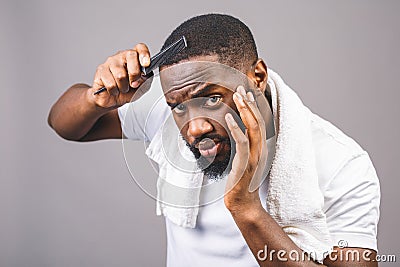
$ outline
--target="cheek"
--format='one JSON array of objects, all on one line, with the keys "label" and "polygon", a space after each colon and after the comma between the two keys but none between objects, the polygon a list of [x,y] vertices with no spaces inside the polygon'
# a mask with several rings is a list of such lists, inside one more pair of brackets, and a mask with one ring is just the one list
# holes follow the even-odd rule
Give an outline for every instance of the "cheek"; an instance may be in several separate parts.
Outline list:
[{"label": "cheek", "polygon": [[213,122],[214,130],[216,133],[222,136],[228,137],[229,136],[228,129],[227,125],[223,117],[223,121]]},{"label": "cheek", "polygon": [[228,128],[225,118],[226,113],[231,113],[235,119],[237,116],[237,110],[232,108],[231,106],[224,103],[220,108],[216,110],[212,110],[208,112],[208,113],[211,119],[212,117],[214,127],[216,130],[225,132],[229,131]]},{"label": "cheek", "polygon": [[188,123],[185,123],[183,118],[175,114],[173,114],[173,117],[175,122],[177,126],[180,131],[181,135],[186,139],[186,135],[188,128]]}]

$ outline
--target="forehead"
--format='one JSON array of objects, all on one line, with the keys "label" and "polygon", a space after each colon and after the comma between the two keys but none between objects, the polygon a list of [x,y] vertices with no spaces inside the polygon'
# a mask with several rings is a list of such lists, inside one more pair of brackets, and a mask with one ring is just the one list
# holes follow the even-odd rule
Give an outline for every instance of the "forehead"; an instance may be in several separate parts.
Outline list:
[{"label": "forehead", "polygon": [[176,64],[164,69],[160,73],[160,77],[161,83],[165,96],[169,98],[187,97],[191,97],[206,89],[207,90],[218,88],[220,90],[231,90],[233,93],[239,85],[245,86],[248,85],[248,79],[245,74],[229,66],[215,62],[205,61],[189,61],[177,64]]}]

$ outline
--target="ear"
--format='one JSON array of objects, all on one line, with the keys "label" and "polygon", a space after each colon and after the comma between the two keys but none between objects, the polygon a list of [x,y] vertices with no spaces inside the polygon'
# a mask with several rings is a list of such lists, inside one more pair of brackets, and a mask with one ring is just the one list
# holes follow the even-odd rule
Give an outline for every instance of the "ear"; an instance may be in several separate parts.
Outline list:
[{"label": "ear", "polygon": [[267,67],[263,59],[258,59],[254,64],[251,69],[247,74],[255,83],[258,88],[264,93],[266,89],[268,77]]}]

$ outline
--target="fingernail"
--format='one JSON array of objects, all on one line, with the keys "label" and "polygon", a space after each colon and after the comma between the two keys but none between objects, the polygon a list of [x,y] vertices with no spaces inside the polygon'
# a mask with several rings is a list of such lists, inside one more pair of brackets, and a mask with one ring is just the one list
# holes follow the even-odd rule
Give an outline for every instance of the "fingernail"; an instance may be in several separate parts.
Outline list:
[{"label": "fingernail", "polygon": [[252,92],[248,92],[247,95],[247,99],[248,97],[249,101],[254,102],[255,100]]},{"label": "fingernail", "polygon": [[235,96],[239,101],[243,101],[243,97],[242,96],[239,92],[235,92],[234,94],[234,98]]},{"label": "fingernail", "polygon": [[141,61],[141,65],[144,66],[148,66],[149,62],[150,64],[150,60],[147,56],[143,56]]},{"label": "fingernail", "polygon": [[131,83],[131,87],[136,88],[138,87],[139,83],[138,81],[134,81]]},{"label": "fingernail", "polygon": [[244,96],[246,95],[246,92],[243,86],[241,85],[237,87],[237,92]]}]

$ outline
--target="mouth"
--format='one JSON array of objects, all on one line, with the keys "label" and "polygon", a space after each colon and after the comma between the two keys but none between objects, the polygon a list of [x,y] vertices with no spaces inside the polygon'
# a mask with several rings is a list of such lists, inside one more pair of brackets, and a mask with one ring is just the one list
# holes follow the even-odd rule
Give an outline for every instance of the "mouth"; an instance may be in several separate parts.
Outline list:
[{"label": "mouth", "polygon": [[194,155],[197,161],[198,166],[203,172],[206,176],[213,178],[217,178],[221,176],[227,169],[230,163],[231,159],[230,155],[231,151],[229,150],[230,146],[229,139],[225,137],[220,135],[215,134],[213,135],[203,136],[203,138],[198,138],[191,144],[185,140],[187,145]]},{"label": "mouth", "polygon": [[196,145],[201,155],[206,158],[215,158],[220,151],[221,147],[221,143],[220,142],[216,142],[209,138],[205,138]]}]

